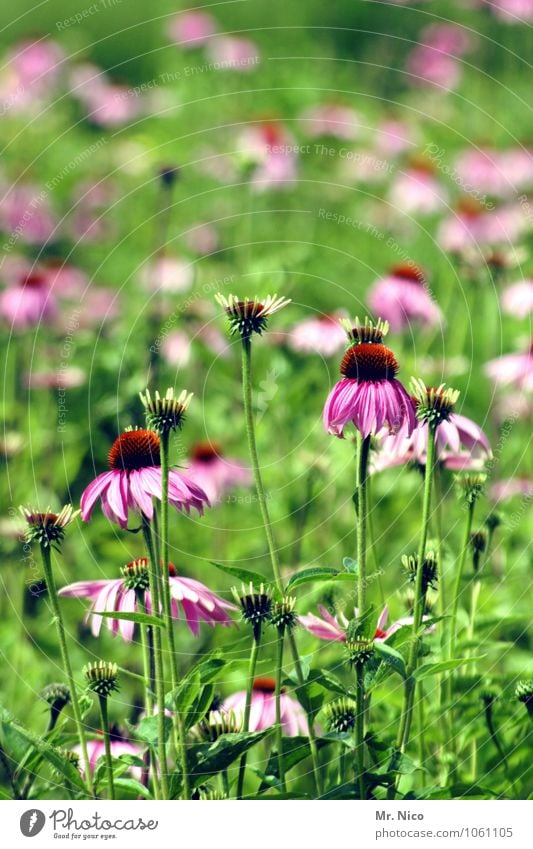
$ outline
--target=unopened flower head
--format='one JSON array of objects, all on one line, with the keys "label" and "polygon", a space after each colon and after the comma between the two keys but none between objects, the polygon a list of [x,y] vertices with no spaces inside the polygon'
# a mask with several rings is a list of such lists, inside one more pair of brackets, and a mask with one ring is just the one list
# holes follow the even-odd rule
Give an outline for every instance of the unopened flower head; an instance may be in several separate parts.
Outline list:
[{"label": "unopened flower head", "polygon": [[168,388],[164,397],[162,398],[157,389],[153,398],[150,393],[147,388],[144,393],[140,393],[140,399],[145,409],[146,421],[149,428],[161,435],[165,435],[174,430],[181,429],[193,395],[184,390],[176,397],[172,388]]},{"label": "unopened flower head", "polygon": [[427,387],[422,380],[412,377],[410,387],[411,392],[416,408],[416,414],[418,419],[435,428],[443,422],[448,420],[460,395],[459,391],[451,388],[446,388],[445,384],[441,384],[437,387]]},{"label": "unopened flower head", "polygon": [[[430,589],[425,591],[424,600],[423,616],[427,617],[432,615],[436,606],[437,594]],[[416,594],[413,587],[409,585],[404,594],[404,601],[407,612],[411,615],[414,614]]]},{"label": "unopened flower head", "polygon": [[298,622],[298,616],[295,610],[296,597],[291,596],[285,596],[279,601],[274,601],[270,620],[272,625],[282,632],[286,630],[292,630]]},{"label": "unopened flower head", "polygon": [[85,666],[83,671],[87,681],[89,689],[96,693],[99,697],[106,698],[112,692],[118,690],[117,676],[118,670],[117,664],[100,660],[99,662],[90,663]]},{"label": "unopened flower head", "polygon": [[44,687],[40,693],[40,697],[50,705],[50,728],[54,727],[61,712],[71,701],[70,691],[68,687],[61,683],[53,683]]},{"label": "unopened flower head", "polygon": [[354,638],[349,640],[345,643],[345,647],[349,663],[354,666],[363,666],[373,657],[375,649],[373,641],[361,635],[359,635]]},{"label": "unopened flower head", "polygon": [[132,589],[139,593],[142,593],[149,588],[149,571],[148,560],[145,558],[141,558],[127,564],[126,566],[122,567],[121,571],[123,578],[123,582],[126,589]]},{"label": "unopened flower head", "polygon": [[340,323],[346,332],[350,345],[355,345],[365,343],[372,343],[381,344],[389,329],[389,325],[387,321],[382,321],[379,317],[376,323],[375,323],[365,315],[364,323],[360,322],[358,316],[353,323],[346,319],[341,319]]},{"label": "unopened flower head", "polygon": [[[438,580],[438,562],[436,553],[432,551],[427,551],[424,558],[422,569],[422,593],[425,594],[429,588],[436,589]],[[410,582],[416,582],[418,571],[418,554],[403,555],[401,561]]]},{"label": "unopened flower head", "polygon": [[251,300],[247,299],[241,300],[235,295],[230,295],[226,298],[221,292],[214,297],[218,304],[224,309],[229,321],[231,335],[238,333],[243,340],[249,340],[254,332],[260,335],[267,329],[268,318],[289,304],[290,300],[276,295],[268,296],[261,301],[257,297]]},{"label": "unopened flower head", "polygon": [[354,700],[344,697],[328,704],[324,710],[324,716],[326,724],[329,730],[339,733],[345,733],[349,732],[354,728],[356,716],[356,704]]},{"label": "unopened flower head", "polygon": [[232,593],[236,601],[240,606],[243,620],[252,626],[256,632],[264,622],[269,622],[271,619],[273,604],[272,595],[268,587],[262,584],[256,589],[251,581],[248,586],[242,585],[240,594],[234,586],[232,589]]},{"label": "unopened flower head", "polygon": [[460,497],[463,497],[468,504],[474,504],[483,493],[487,479],[487,475],[482,473],[474,474],[455,475],[454,479],[456,483]]},{"label": "unopened flower head", "polygon": [[533,680],[522,680],[518,682],[515,691],[515,695],[518,701],[522,702],[527,709],[530,716],[533,716]]},{"label": "unopened flower head", "polygon": [[215,742],[222,734],[234,734],[242,731],[242,717],[238,717],[233,710],[226,711],[216,710],[210,710],[201,722],[197,724],[193,731],[195,736],[199,737],[201,740]]},{"label": "unopened flower head", "polygon": [[45,512],[38,512],[25,507],[20,507],[20,511],[27,524],[27,528],[25,537],[28,543],[37,542],[44,548],[50,548],[53,544],[56,548],[63,541],[65,534],[65,528],[76,518],[80,511],[74,511],[71,505],[67,505],[62,508],[59,514],[53,513],[48,510]]}]

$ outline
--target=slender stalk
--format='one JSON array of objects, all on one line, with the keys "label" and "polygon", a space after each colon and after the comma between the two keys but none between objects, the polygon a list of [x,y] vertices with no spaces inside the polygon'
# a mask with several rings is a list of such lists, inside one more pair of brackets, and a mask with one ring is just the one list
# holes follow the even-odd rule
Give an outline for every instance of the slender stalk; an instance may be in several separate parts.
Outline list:
[{"label": "slender stalk", "polygon": [[106,769],[108,780],[109,799],[115,800],[114,782],[112,760],[110,739],[108,715],[107,704],[107,696],[99,696],[98,698],[99,704],[105,751]]},{"label": "slender stalk", "polygon": [[[243,725],[243,731],[248,732],[251,708],[251,704],[254,680],[261,637],[261,631],[259,626],[254,632],[249,662],[244,716]],[[239,765],[237,789],[236,799],[242,799],[247,757],[247,753],[243,753]]]},{"label": "slender stalk", "polygon": [[[170,661],[170,669],[172,690],[175,691],[178,685],[177,656],[174,634],[171,605],[170,586],[167,571],[170,558],[169,553],[168,518],[169,508],[168,491],[169,469],[169,431],[163,431],[160,437],[162,487],[161,510],[161,528],[163,571],[162,591],[164,616]],[[189,800],[191,795],[185,732],[183,717],[174,705],[173,718],[173,724],[176,737],[176,746],[182,770],[182,797]]]},{"label": "slender stalk", "polygon": [[[157,733],[157,746],[162,799],[168,799],[168,785],[165,722],[165,699],[161,643],[161,631],[160,627],[154,627],[152,632],[153,638],[155,685],[155,693],[158,712]],[[149,576],[152,614],[158,616],[160,612],[159,585],[158,574],[159,565],[156,559],[149,520],[142,516],[142,527],[149,559]]]},{"label": "slender stalk", "polygon": [[[316,737],[312,715],[307,712],[309,740],[315,785],[317,795],[319,799],[323,793],[321,776],[318,757],[318,749],[316,741]],[[293,657],[299,687],[305,686],[305,681],[297,646],[293,631],[289,629],[288,634],[289,643]]]},{"label": "slender stalk", "polygon": [[63,665],[69,687],[76,728],[83,760],[85,779],[90,795],[94,797],[94,791],[92,783],[92,778],[85,734],[81,716],[81,712],[66,640],[65,630],[60,608],[51,562],[51,552],[49,546],[41,546],[41,552],[45,579],[58,637]]},{"label": "slender stalk", "polygon": [[404,698],[404,703],[396,743],[396,749],[397,753],[403,753],[408,745],[412,723],[413,709],[416,693],[416,680],[413,676],[417,666],[421,637],[420,632],[425,604],[425,594],[423,580],[423,569],[429,526],[435,459],[435,447],[436,427],[428,423],[428,439],[423,498],[422,523],[417,560],[412,635],[407,664]]},{"label": "slender stalk", "polygon": [[278,767],[280,782],[283,793],[286,793],[286,786],[283,756],[283,729],[281,721],[281,705],[280,701],[281,693],[281,685],[283,661],[284,639],[284,629],[280,628],[277,633],[276,654],[276,667],[275,688],[276,710],[276,738]]},{"label": "slender stalk", "polygon": [[277,589],[282,595],[283,587],[277,549],[275,543],[270,515],[259,463],[256,440],[252,398],[251,349],[251,340],[245,337],[242,341],[242,366],[243,400],[246,432],[254,479],[270,556],[274,578]]},{"label": "slender stalk", "polygon": [[356,668],[356,704],[355,735],[356,757],[358,782],[359,788],[359,798],[362,800],[366,798],[365,777],[364,724],[365,700],[364,671],[364,665],[358,664]]},{"label": "slender stalk", "polygon": [[459,600],[461,592],[461,584],[469,545],[475,506],[475,502],[473,499],[468,505],[467,515],[462,546],[458,565],[456,573],[452,602],[450,625],[449,656],[450,659],[454,657],[457,638],[457,616]]}]

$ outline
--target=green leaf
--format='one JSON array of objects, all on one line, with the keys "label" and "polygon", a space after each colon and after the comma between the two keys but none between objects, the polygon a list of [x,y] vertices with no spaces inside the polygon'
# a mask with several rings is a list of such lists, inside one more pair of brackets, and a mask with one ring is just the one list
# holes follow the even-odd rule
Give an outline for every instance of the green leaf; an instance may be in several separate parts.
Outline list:
[{"label": "green leaf", "polygon": [[[286,773],[292,768],[311,755],[308,736],[283,737],[283,758],[284,772]],[[278,755],[276,750],[272,750],[269,759],[265,774],[258,792],[263,793],[272,786],[277,786],[277,781],[279,778],[279,762]],[[332,739],[324,738],[317,738],[317,749],[320,749],[332,742]]]},{"label": "green leaf", "polygon": [[[146,742],[149,746],[153,747],[156,745],[158,738],[158,716],[156,715],[145,717],[140,721],[135,730],[136,736],[142,741]],[[172,721],[170,717],[166,716],[164,718],[165,730],[165,737],[167,741],[169,738],[172,726]]]},{"label": "green leaf", "polygon": [[375,651],[380,657],[382,661],[394,669],[394,671],[398,672],[405,681],[407,674],[405,661],[401,653],[384,642],[377,641],[374,644]]},{"label": "green leaf", "polygon": [[192,745],[188,748],[188,757],[189,767],[192,783],[196,785],[204,781],[206,777],[213,775],[227,768],[237,759],[255,745],[260,742],[273,731],[273,727],[263,731],[255,732],[244,732],[222,735],[213,743],[203,743]]},{"label": "green leaf", "polygon": [[95,611],[94,615],[120,620],[132,621],[138,624],[150,625],[156,627],[166,627],[164,621],[160,618],[156,616],[140,612],[105,611],[101,612]]},{"label": "green leaf", "polygon": [[143,785],[138,781],[132,778],[118,777],[120,778],[114,778],[114,785],[115,789],[120,789],[135,796],[135,797],[140,796],[147,799],[153,799],[152,795],[148,788]]},{"label": "green leaf", "polygon": [[211,561],[212,565],[231,576],[240,580],[244,584],[249,584],[250,582],[255,586],[269,583],[268,579],[264,576],[258,573],[238,567],[228,566]]},{"label": "green leaf", "polygon": [[345,571],[340,571],[332,567],[310,567],[299,572],[292,576],[288,582],[286,588],[287,593],[291,591],[298,586],[306,583],[318,581],[318,582],[331,581],[354,581],[354,575]]},{"label": "green leaf", "polygon": [[343,564],[345,571],[355,576],[357,575],[359,571],[357,562],[351,558],[345,557],[343,560]]},{"label": "green leaf", "polygon": [[485,655],[481,656],[464,658],[457,658],[448,660],[425,664],[420,667],[413,673],[413,677],[419,681],[436,674],[457,668],[466,664],[481,660],[486,656]]},{"label": "green leaf", "polygon": [[209,711],[213,702],[215,690],[214,685],[208,684],[203,687],[194,702],[189,711],[185,720],[185,730],[187,731],[193,726],[201,721]]},{"label": "green leaf", "polygon": [[202,686],[200,676],[196,669],[193,674],[189,674],[180,684],[175,690],[170,693],[171,703],[165,702],[170,709],[174,709],[181,714],[186,714],[194,702],[198,695]]}]

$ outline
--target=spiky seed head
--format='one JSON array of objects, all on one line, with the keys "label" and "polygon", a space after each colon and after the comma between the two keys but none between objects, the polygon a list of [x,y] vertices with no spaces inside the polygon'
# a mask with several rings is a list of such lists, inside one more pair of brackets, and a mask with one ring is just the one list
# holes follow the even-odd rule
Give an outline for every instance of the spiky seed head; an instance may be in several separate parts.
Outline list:
[{"label": "spiky seed head", "polygon": [[[438,561],[437,554],[433,551],[427,551],[424,558],[422,569],[422,593],[425,594],[429,588],[436,589],[438,581]],[[418,554],[413,554],[409,555],[403,555],[401,559],[402,565],[410,582],[416,582],[418,571]]]},{"label": "spiky seed head", "polygon": [[39,694],[41,698],[49,704],[51,710],[59,714],[65,706],[69,704],[71,700],[70,691],[67,685],[60,683],[53,683],[44,687]]},{"label": "spiky seed head", "polygon": [[240,594],[236,587],[232,587],[232,593],[237,603],[240,607],[243,620],[254,627],[259,627],[264,623],[269,622],[271,619],[273,604],[272,594],[269,587],[261,583],[257,589],[251,581],[248,586],[242,585]]},{"label": "spiky seed head", "polygon": [[471,505],[475,503],[479,497],[483,494],[487,479],[487,475],[482,473],[458,474],[453,477],[456,484],[459,497],[465,500],[467,504]]},{"label": "spiky seed head", "polygon": [[389,328],[389,323],[378,318],[377,322],[375,323],[365,315],[364,323],[360,321],[357,316],[353,323],[347,319],[340,319],[340,323],[347,335],[350,345],[355,345],[365,343],[381,343],[388,332]]},{"label": "spiky seed head", "polygon": [[133,561],[121,568],[121,573],[123,577],[124,586],[128,589],[132,589],[137,592],[141,593],[149,588],[149,571],[148,560],[144,557]]},{"label": "spiky seed head", "polygon": [[368,662],[373,657],[375,649],[373,640],[370,640],[360,634],[359,636],[349,640],[345,643],[345,648],[349,663],[354,666],[362,666]]},{"label": "spiky seed head", "polygon": [[238,333],[243,340],[249,340],[254,333],[261,335],[267,328],[269,317],[291,303],[290,299],[275,295],[269,296],[262,300],[255,298],[251,300],[247,298],[241,300],[235,295],[225,296],[221,293],[216,293],[215,298],[216,302],[223,308],[227,316],[231,335]]},{"label": "spiky seed head", "polygon": [[119,689],[117,679],[118,668],[116,663],[112,663],[101,660],[86,665],[83,670],[89,689],[101,697],[108,697],[110,693]]},{"label": "spiky seed head", "polygon": [[80,512],[79,510],[74,511],[72,505],[65,505],[58,514],[50,512],[49,508],[44,513],[25,507],[19,508],[27,526],[25,537],[27,543],[37,542],[42,548],[49,548],[53,546],[57,549],[64,538],[66,527],[73,522]]},{"label": "spiky seed head", "polygon": [[243,718],[235,714],[233,710],[228,711],[214,710],[210,710],[201,722],[200,722],[193,728],[191,733],[196,737],[204,741],[208,741],[215,742],[222,734],[235,734],[242,731],[243,722]]},{"label": "spiky seed head", "polygon": [[530,680],[523,680],[519,681],[515,689],[515,696],[517,700],[523,703],[527,709],[530,716],[533,716],[533,680],[529,679]]},{"label": "spiky seed head", "polygon": [[156,390],[153,398],[148,389],[138,395],[145,409],[146,422],[149,428],[161,436],[183,427],[187,411],[194,394],[184,390],[176,397],[173,388],[168,388],[164,397]]},{"label": "spiky seed head", "polygon": [[324,715],[326,724],[329,730],[339,733],[345,733],[350,731],[354,728],[356,716],[356,705],[355,701],[349,698],[344,697],[331,702],[324,708]]},{"label": "spiky seed head", "polygon": [[279,601],[274,601],[271,616],[271,624],[280,631],[291,630],[295,627],[298,621],[298,617],[295,610],[296,598],[292,596],[285,596]]},{"label": "spiky seed head", "polygon": [[416,414],[418,419],[435,428],[444,421],[448,420],[460,395],[460,391],[447,387],[443,383],[436,387],[427,387],[422,380],[412,377],[410,384],[410,392],[416,407]]}]

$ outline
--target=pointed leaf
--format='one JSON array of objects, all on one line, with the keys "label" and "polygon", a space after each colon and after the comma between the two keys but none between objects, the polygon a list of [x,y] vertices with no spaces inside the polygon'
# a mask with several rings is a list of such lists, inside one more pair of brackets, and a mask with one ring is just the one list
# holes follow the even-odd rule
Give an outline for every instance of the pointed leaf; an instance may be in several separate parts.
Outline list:
[{"label": "pointed leaf", "polygon": [[405,681],[407,674],[405,661],[401,653],[384,642],[378,641],[374,643],[375,650],[383,662],[387,664],[400,674]]}]

